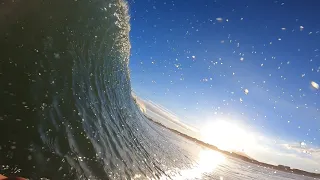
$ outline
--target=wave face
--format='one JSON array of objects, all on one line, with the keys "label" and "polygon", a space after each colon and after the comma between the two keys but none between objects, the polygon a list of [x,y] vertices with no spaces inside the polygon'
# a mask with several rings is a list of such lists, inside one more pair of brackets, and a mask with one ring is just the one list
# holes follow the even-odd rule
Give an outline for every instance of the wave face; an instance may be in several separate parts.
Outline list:
[{"label": "wave face", "polygon": [[0,5],[0,35],[1,39],[0,44],[1,53],[0,66],[0,105],[0,125],[1,129],[0,140],[0,174],[14,174],[34,179],[46,178],[51,179],[144,179],[148,177],[157,179],[166,175],[166,171],[171,167],[179,167],[178,162],[186,161],[179,149],[167,141],[166,137],[157,138],[159,134],[157,127],[146,120],[136,106],[132,99],[128,66],[130,51],[129,33],[130,28],[127,4],[122,0],[92,0],[88,1],[66,0],[43,1],[39,0],[6,2]]}]

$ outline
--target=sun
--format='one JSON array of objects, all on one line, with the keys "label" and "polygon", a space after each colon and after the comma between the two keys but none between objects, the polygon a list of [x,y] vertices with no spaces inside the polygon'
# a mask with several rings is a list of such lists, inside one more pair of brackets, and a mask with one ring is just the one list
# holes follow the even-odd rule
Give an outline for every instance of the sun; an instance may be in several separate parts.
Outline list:
[{"label": "sun", "polygon": [[201,136],[203,141],[210,144],[217,146],[220,149],[230,151],[239,151],[244,152],[248,150],[254,146],[254,136],[242,128],[238,125],[225,120],[219,120],[207,125],[203,128],[201,130]]}]

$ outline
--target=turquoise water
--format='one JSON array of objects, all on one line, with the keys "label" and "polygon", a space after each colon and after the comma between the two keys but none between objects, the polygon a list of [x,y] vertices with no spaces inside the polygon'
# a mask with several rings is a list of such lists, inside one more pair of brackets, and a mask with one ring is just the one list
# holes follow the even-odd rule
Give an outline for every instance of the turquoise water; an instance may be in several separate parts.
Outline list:
[{"label": "turquoise water", "polygon": [[[205,165],[213,168],[198,168],[201,163],[201,152],[210,159],[212,152],[159,127],[146,119],[138,109],[131,96],[130,76],[128,66],[130,51],[129,33],[130,29],[128,6],[124,0],[101,0],[85,1],[63,0],[47,1],[34,0],[30,1],[5,2],[1,5],[0,32],[1,39],[0,44],[1,53],[0,66],[0,99],[1,103],[0,120],[1,133],[0,138],[0,174],[15,175],[36,179],[44,178],[51,179],[193,179],[257,179],[268,179],[271,171],[256,167],[242,170],[238,167],[242,162],[215,154],[211,160],[220,159],[219,163]],[[276,173],[272,171],[271,176],[278,177],[293,176],[283,173]]]}]

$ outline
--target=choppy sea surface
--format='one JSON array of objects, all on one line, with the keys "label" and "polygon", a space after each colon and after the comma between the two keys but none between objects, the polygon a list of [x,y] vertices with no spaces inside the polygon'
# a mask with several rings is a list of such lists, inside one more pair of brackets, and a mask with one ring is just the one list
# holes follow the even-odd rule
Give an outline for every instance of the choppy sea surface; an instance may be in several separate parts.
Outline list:
[{"label": "choppy sea surface", "polygon": [[29,1],[3,1],[0,5],[0,120],[0,174],[21,176],[33,179],[45,178],[54,180],[71,179],[196,179],[215,179],[219,180],[250,179],[313,179],[305,177],[272,170],[243,162],[202,147],[155,124],[146,119],[137,107],[131,96],[130,76],[128,67],[130,52],[129,32],[130,28],[128,6],[124,0],[46,0],[31,0]]}]

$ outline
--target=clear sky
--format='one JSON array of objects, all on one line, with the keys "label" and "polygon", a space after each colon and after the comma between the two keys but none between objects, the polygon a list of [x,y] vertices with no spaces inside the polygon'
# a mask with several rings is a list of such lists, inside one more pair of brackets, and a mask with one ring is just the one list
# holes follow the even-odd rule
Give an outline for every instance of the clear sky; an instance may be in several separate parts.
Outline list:
[{"label": "clear sky", "polygon": [[[250,0],[246,1],[228,0],[187,0],[167,1],[129,0],[131,19],[131,34],[132,54],[130,63],[132,86],[136,94],[143,99],[156,103],[169,110],[183,122],[202,130],[207,127],[222,126],[236,126],[231,131],[239,130],[251,139],[249,145],[245,147],[247,153],[257,159],[277,164],[285,164],[311,171],[320,171],[320,56],[320,1],[309,0],[303,1],[290,0],[274,1],[264,1]],[[214,145],[219,140],[211,140]],[[243,137],[235,133],[234,136]]]}]

